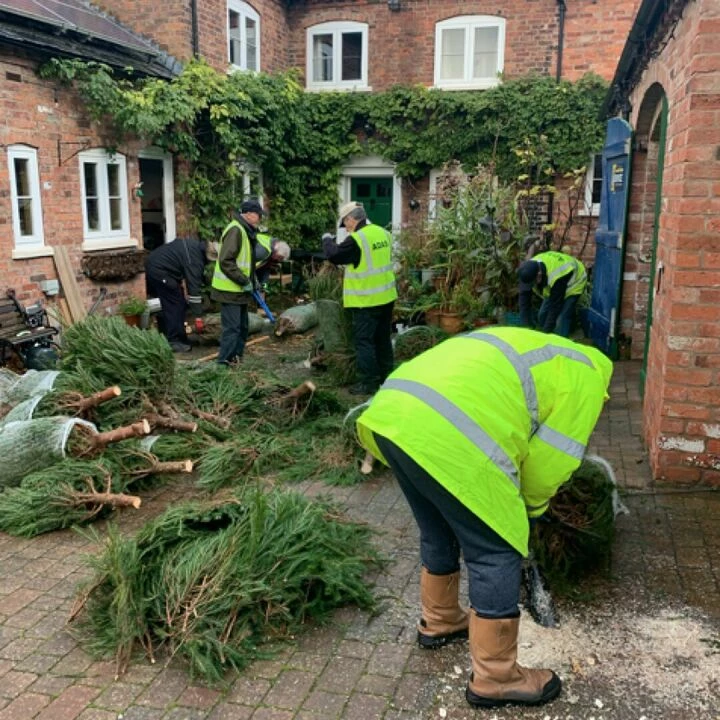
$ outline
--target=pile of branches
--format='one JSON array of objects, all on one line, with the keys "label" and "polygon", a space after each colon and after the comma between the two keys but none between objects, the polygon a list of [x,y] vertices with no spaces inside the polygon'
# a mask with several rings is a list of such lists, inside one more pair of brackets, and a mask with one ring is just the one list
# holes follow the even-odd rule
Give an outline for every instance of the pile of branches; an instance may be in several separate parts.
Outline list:
[{"label": "pile of branches", "polygon": [[607,567],[614,537],[616,508],[616,485],[602,465],[586,458],[566,484],[562,486],[550,502],[548,510],[532,531],[530,539],[530,548],[550,586],[560,592],[566,591],[590,573]]},{"label": "pile of branches", "polygon": [[383,561],[371,545],[369,527],[344,520],[335,508],[288,491],[246,491],[227,499],[173,507],[141,529],[135,538],[126,538],[113,527],[103,542],[104,552],[90,561],[95,573],[82,590],[74,609],[87,647],[99,656],[114,655],[119,675],[124,670],[136,650],[142,649],[153,662],[160,649],[185,658],[194,673],[210,681],[220,680],[228,668],[241,669],[260,654],[259,645],[269,640],[280,640],[294,635],[310,620],[322,620],[333,608],[350,603],[371,610],[376,604],[365,578],[368,570],[381,568]]},{"label": "pile of branches", "polygon": [[[241,486],[266,474],[279,482],[324,478],[331,482],[349,483],[359,479],[352,457],[358,450],[338,436],[339,419],[346,410],[334,394],[306,381],[293,386],[266,373],[230,372],[214,364],[177,364],[166,340],[154,330],[144,331],[129,326],[120,319],[91,317],[67,330],[63,339],[63,357],[60,373],[52,373],[51,389],[3,395],[27,403],[33,419],[0,425],[0,443],[6,458],[18,456],[15,475],[5,484],[18,486],[0,495],[0,528],[10,533],[28,536],[98,519],[114,508],[140,505],[139,489],[175,473],[197,471],[199,486],[211,491],[223,486]],[[5,417],[16,412],[16,404]]]}]

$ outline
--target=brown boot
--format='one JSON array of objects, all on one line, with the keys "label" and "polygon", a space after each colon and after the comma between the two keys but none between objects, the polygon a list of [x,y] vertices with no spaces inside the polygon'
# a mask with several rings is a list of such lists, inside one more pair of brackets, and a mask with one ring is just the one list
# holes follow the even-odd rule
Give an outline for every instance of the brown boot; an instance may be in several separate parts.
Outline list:
[{"label": "brown boot", "polygon": [[553,671],[524,668],[516,663],[519,618],[499,619],[484,619],[471,612],[469,631],[472,662],[472,674],[466,690],[466,700],[475,707],[494,707],[506,705],[541,705],[557,697],[561,690],[561,681]]},{"label": "brown boot", "polygon": [[468,635],[468,612],[460,607],[458,599],[460,573],[456,572],[448,575],[432,575],[424,566],[421,571],[420,588],[422,614],[418,629],[418,643],[422,649],[436,649],[456,640],[466,639]]}]

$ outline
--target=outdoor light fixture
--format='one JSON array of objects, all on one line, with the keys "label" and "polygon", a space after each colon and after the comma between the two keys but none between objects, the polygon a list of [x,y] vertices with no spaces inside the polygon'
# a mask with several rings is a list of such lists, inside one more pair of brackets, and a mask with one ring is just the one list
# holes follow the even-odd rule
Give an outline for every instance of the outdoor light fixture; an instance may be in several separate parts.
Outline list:
[{"label": "outdoor light fixture", "polygon": [[400,10],[400,0],[388,0],[388,8],[392,11],[396,11]]}]

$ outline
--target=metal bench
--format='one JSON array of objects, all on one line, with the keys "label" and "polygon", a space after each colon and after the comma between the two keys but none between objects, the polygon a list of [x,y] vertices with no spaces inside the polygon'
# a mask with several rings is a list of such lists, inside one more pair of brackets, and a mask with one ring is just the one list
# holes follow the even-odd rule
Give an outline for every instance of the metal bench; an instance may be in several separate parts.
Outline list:
[{"label": "metal bench", "polygon": [[28,366],[30,352],[33,348],[54,346],[53,338],[59,330],[50,326],[46,311],[39,302],[26,308],[17,300],[14,290],[8,289],[5,298],[0,298],[0,365],[5,365],[12,360],[17,363],[18,358],[23,366]]}]

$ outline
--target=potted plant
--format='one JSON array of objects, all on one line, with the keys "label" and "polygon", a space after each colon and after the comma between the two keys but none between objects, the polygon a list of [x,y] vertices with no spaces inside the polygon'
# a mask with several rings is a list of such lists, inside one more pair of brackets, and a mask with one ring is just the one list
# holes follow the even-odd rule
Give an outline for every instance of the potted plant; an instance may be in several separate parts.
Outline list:
[{"label": "potted plant", "polygon": [[146,311],[146,301],[137,297],[138,296],[131,295],[119,304],[118,311],[124,318],[127,324],[133,326],[139,326],[142,314]]}]

